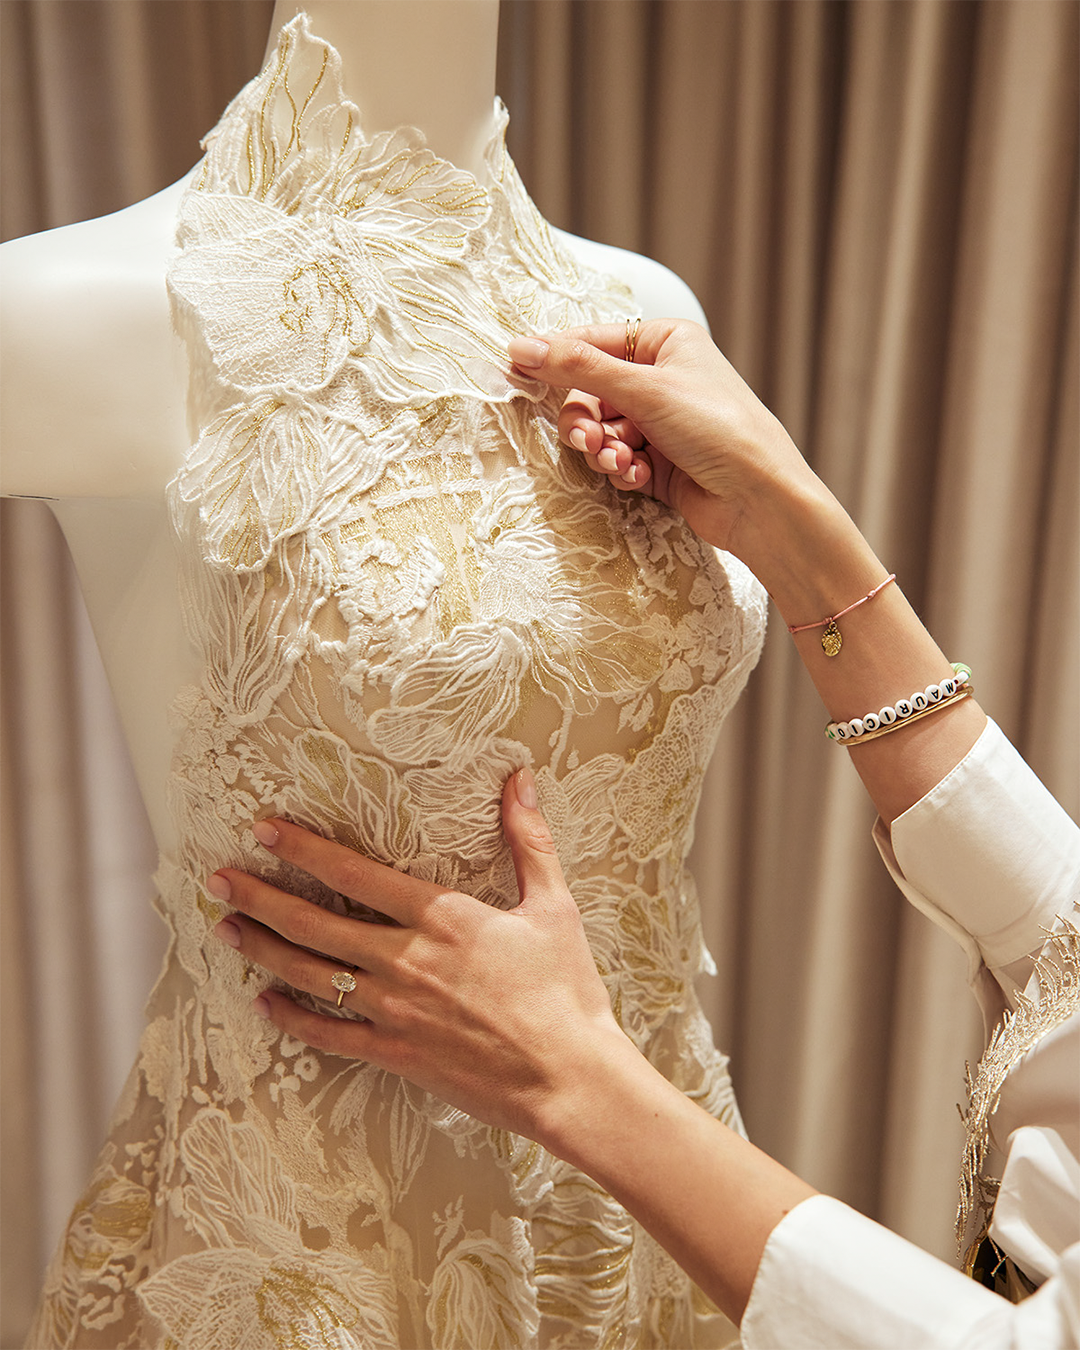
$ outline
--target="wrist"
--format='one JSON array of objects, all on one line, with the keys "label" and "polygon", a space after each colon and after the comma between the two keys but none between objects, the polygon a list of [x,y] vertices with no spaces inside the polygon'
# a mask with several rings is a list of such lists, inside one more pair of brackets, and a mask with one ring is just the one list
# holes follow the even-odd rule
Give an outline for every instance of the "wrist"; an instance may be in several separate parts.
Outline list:
[{"label": "wrist", "polygon": [[573,1064],[558,1064],[555,1090],[546,1096],[536,1111],[531,1134],[546,1150],[610,1187],[611,1178],[606,1175],[611,1158],[618,1155],[614,1121],[631,1122],[637,1110],[659,1084],[661,1089],[671,1088],[613,1020],[578,1040],[579,1053]]},{"label": "wrist", "polygon": [[803,475],[764,484],[744,513],[734,551],[766,587],[786,624],[811,623],[844,607],[884,580],[887,571],[838,500],[808,468]]}]

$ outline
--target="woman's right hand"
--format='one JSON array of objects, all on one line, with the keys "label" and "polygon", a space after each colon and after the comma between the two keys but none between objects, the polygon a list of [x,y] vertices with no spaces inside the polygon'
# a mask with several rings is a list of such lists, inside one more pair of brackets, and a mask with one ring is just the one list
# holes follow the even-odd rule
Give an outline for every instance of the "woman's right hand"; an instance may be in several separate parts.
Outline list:
[{"label": "woman's right hand", "polygon": [[[896,585],[868,605],[852,606],[885,581],[888,572],[844,509],[805,462],[779,421],[767,410],[698,325],[680,320],[653,320],[640,325],[634,363],[625,361],[627,327],[606,325],[511,341],[509,354],[522,371],[570,391],[559,419],[560,436],[619,488],[653,494],[680,513],[699,537],[734,554],[757,575],[795,635],[795,644],[832,718],[845,721],[947,677],[950,665]],[[858,747],[854,761],[883,820],[890,823],[939,782],[967,753],[985,726],[985,715],[970,698],[895,735]],[[843,616],[844,654],[837,660],[823,649],[820,635],[829,615]]]},{"label": "woman's right hand", "polygon": [[619,488],[655,496],[678,511],[700,537],[739,556],[753,568],[766,542],[775,502],[790,493],[825,492],[778,420],[768,411],[699,325],[685,320],[650,320],[640,325],[634,363],[625,361],[625,325],[588,326],[541,338],[517,338],[509,344],[510,355],[521,371],[570,390],[559,420],[560,437]]}]

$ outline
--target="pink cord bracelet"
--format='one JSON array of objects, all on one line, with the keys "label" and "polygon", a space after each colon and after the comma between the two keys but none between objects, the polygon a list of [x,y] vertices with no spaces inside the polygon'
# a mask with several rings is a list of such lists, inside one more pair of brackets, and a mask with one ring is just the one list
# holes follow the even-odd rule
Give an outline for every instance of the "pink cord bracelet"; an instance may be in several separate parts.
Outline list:
[{"label": "pink cord bracelet", "polygon": [[821,638],[821,646],[827,656],[832,657],[838,654],[842,646],[842,637],[836,621],[840,618],[872,599],[881,591],[896,579],[896,574],[890,574],[886,579],[858,600],[835,614],[812,623],[788,626],[788,632],[792,634],[824,626],[825,630]]}]

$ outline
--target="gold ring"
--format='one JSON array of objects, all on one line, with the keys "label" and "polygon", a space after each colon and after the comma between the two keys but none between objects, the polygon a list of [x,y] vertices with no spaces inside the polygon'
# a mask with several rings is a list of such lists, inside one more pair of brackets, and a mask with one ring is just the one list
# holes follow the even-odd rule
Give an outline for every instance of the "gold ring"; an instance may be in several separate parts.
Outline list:
[{"label": "gold ring", "polygon": [[331,977],[330,981],[333,987],[339,991],[336,1006],[341,1009],[345,994],[354,991],[357,986],[357,979],[352,970],[347,970],[336,971]]},{"label": "gold ring", "polygon": [[628,318],[626,322],[626,328],[624,352],[624,360],[630,363],[634,363],[638,337],[642,321],[640,316],[632,320]]}]

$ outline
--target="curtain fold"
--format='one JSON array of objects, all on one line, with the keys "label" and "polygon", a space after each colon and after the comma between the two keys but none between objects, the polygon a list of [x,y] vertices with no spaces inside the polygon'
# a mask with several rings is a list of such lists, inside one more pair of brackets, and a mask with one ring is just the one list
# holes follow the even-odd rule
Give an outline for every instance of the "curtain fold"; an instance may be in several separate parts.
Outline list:
[{"label": "curtain fold", "polygon": [[[1047,0],[503,0],[499,88],[511,111],[510,147],[540,208],[557,226],[654,256],[685,277],[704,304],[714,336],[856,518],[952,658],[971,663],[981,699],[1071,813],[1080,811],[1078,582],[1077,6]],[[718,976],[702,989],[754,1140],[813,1181],[945,1256],[950,1255],[964,1060],[978,1053],[981,1031],[958,951],[901,901],[868,840],[872,814],[850,764],[821,734],[826,717],[777,622],[747,693],[725,729],[703,798],[694,864]],[[61,540],[44,506],[3,503],[3,1068],[4,1100],[3,1345],[19,1343],[47,1251],[88,1169],[128,1060],[160,949],[147,906],[152,857],[133,782]],[[112,211],[163,187],[196,161],[198,139],[261,60],[270,0],[5,0],[2,6],[4,237]]]}]

